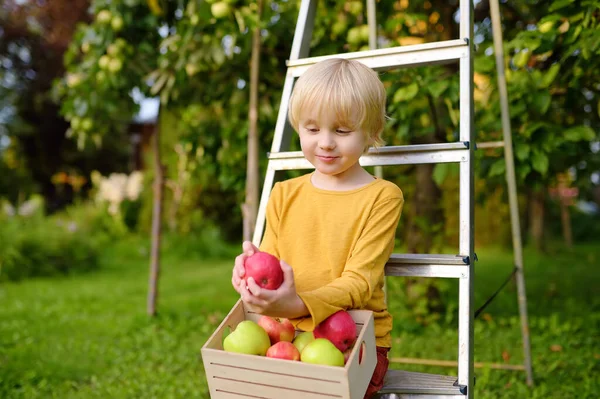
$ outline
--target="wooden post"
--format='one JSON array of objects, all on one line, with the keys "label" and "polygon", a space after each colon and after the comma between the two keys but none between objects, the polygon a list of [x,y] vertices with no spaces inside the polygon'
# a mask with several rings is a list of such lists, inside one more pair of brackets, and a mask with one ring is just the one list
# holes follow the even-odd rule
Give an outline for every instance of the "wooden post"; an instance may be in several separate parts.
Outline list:
[{"label": "wooden post", "polygon": [[[243,237],[244,241],[251,241],[253,235],[257,217],[259,197],[259,186],[260,180],[259,176],[258,125],[258,102],[260,54],[260,40],[261,30],[259,24],[253,28],[251,65],[249,89],[250,90],[249,109],[249,128],[247,144],[247,163],[246,186],[246,195],[245,202],[242,206],[243,226]],[[262,10],[262,0],[257,0],[257,22],[260,23]]]},{"label": "wooden post", "polygon": [[158,295],[158,284],[160,273],[160,253],[161,239],[164,180],[165,169],[161,162],[160,139],[160,112],[159,114],[152,139],[152,144],[154,155],[155,178],[153,188],[153,208],[151,238],[150,271],[149,280],[149,288],[147,302],[147,313],[151,316],[155,316],[157,307]]}]

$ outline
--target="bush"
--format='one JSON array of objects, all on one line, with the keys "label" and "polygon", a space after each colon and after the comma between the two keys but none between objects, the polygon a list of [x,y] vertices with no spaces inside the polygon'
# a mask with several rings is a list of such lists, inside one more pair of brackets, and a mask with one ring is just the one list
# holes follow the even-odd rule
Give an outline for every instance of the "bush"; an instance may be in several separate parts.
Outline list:
[{"label": "bush", "polygon": [[0,280],[11,280],[15,281],[32,277],[43,276],[64,275],[74,271],[87,271],[98,268],[98,246],[86,235],[78,231],[75,224],[64,224],[55,219],[42,217],[30,218],[13,217],[2,221],[0,228]]}]

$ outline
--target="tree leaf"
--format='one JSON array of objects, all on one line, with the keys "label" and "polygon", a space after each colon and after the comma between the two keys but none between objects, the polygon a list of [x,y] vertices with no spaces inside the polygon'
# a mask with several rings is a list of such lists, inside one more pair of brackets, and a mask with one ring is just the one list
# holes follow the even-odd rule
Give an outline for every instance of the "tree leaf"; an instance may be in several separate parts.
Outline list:
[{"label": "tree leaf", "polygon": [[166,72],[165,72],[161,75],[160,75],[152,87],[150,91],[150,94],[155,95],[160,91],[166,82],[169,76],[170,75]]},{"label": "tree leaf", "polygon": [[443,92],[448,88],[449,84],[450,83],[446,80],[442,80],[442,81],[433,82],[428,85],[427,88],[428,90],[434,98],[436,98],[440,97]]},{"label": "tree leaf", "polygon": [[506,167],[505,161],[504,158],[500,158],[494,162],[490,168],[489,175],[491,177],[501,175],[505,173]]},{"label": "tree leaf", "polygon": [[518,160],[524,161],[528,157],[530,152],[530,148],[529,144],[524,143],[515,146],[515,154]]},{"label": "tree leaf", "polygon": [[523,181],[531,171],[531,167],[527,164],[524,164],[518,168],[518,173],[517,171],[520,180]]},{"label": "tree leaf", "polygon": [[547,173],[549,165],[549,161],[547,155],[543,153],[538,151],[534,151],[532,157],[532,163],[533,169],[544,175]]},{"label": "tree leaf", "polygon": [[591,127],[587,126],[580,125],[580,126],[573,127],[568,129],[564,132],[564,138],[569,141],[592,141],[595,137],[595,132]]},{"label": "tree leaf", "polygon": [[413,81],[410,85],[402,87],[395,92],[393,100],[394,102],[398,102],[407,101],[413,99],[417,95],[419,88],[417,83]]},{"label": "tree leaf", "polygon": [[560,69],[560,64],[556,63],[555,62],[546,72],[543,77],[541,83],[540,88],[546,88],[550,86],[554,81]]},{"label": "tree leaf", "polygon": [[432,177],[435,182],[440,187],[448,175],[449,171],[449,168],[450,164],[446,163],[438,163],[440,164],[436,164],[434,168]]},{"label": "tree leaf", "polygon": [[533,103],[537,110],[540,114],[545,114],[548,110],[549,107],[551,103],[551,95],[546,91],[541,91],[534,94]]},{"label": "tree leaf", "polygon": [[575,1],[573,0],[555,0],[549,8],[549,12],[553,12],[554,11],[565,7],[569,5]]}]

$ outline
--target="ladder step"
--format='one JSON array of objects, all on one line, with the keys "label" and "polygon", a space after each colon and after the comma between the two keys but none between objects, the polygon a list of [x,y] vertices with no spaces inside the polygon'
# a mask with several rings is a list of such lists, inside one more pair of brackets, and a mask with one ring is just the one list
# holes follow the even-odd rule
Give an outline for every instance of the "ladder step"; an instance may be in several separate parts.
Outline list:
[{"label": "ladder step", "polygon": [[385,275],[390,276],[396,276],[453,278],[465,278],[468,270],[468,257],[457,255],[433,254],[396,254],[392,254],[385,267]]},{"label": "ladder step", "polygon": [[405,254],[395,253],[391,255],[388,264],[409,264],[413,265],[418,264],[456,265],[465,265],[469,263],[467,257],[461,255],[441,254]]},{"label": "ladder step", "polygon": [[389,369],[384,380],[384,387],[377,393],[382,394],[412,394],[435,395],[461,396],[464,397],[459,386],[454,385],[458,378],[451,376],[413,372]]},{"label": "ladder step", "polygon": [[[387,146],[376,149],[371,148],[368,152],[359,159],[362,166],[376,166],[410,164],[437,163],[463,162],[469,159],[469,142],[456,142],[452,143],[444,143],[398,146]],[[292,151],[290,152],[272,152],[268,154],[269,163],[268,167],[272,170],[289,170],[312,169],[313,167],[304,157],[301,151]]]},{"label": "ladder step", "polygon": [[313,57],[287,61],[288,69],[288,73],[295,77],[301,76],[311,65],[324,60],[332,58],[338,58],[353,59],[361,62],[373,69],[377,71],[383,71],[403,66],[409,66],[430,65],[446,63],[470,56],[470,48],[467,39],[456,39],[452,40],[413,45],[362,51],[323,56]]}]

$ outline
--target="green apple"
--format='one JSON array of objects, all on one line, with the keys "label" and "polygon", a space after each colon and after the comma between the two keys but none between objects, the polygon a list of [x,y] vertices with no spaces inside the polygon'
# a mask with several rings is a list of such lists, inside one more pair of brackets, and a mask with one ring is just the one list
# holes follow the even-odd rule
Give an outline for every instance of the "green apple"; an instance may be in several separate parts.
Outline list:
[{"label": "green apple", "polygon": [[226,2],[222,1],[211,4],[211,12],[214,17],[218,19],[223,18],[227,16],[231,13],[231,9],[229,5]]},{"label": "green apple", "polygon": [[250,320],[246,320],[239,323],[233,332],[232,332],[224,339],[223,348],[225,351],[239,353],[264,356],[271,345],[269,337],[266,331],[256,323]]},{"label": "green apple", "polygon": [[90,131],[93,126],[93,121],[89,118],[85,117],[87,118],[83,118],[80,123],[80,128],[85,131]]},{"label": "green apple", "polygon": [[109,61],[108,68],[109,71],[114,73],[119,72],[122,68],[123,64],[121,60],[116,58],[114,58]]},{"label": "green apple", "polygon": [[361,43],[361,36],[360,27],[356,26],[351,28],[350,28],[347,33],[347,39],[346,39],[348,43],[353,45],[357,45]]},{"label": "green apple", "polygon": [[107,24],[111,22],[112,16],[111,12],[107,10],[103,10],[99,12],[96,17],[97,21],[101,24]]},{"label": "green apple", "polygon": [[116,43],[112,43],[107,47],[107,51],[108,55],[114,57],[118,55],[119,55],[121,49]]},{"label": "green apple", "polygon": [[332,342],[324,338],[318,338],[306,345],[301,353],[301,361],[306,363],[344,367],[344,354],[339,349],[338,350]]},{"label": "green apple", "polygon": [[116,16],[111,19],[111,26],[113,29],[113,30],[117,32],[121,30],[124,24],[124,22],[123,18],[119,16]]},{"label": "green apple", "polygon": [[303,350],[307,344],[315,340],[315,338],[313,332],[312,332],[306,331],[308,332],[303,332],[299,334],[294,338],[293,343],[296,347],[301,354]]},{"label": "green apple", "polygon": [[102,69],[107,69],[111,59],[110,58],[108,55],[102,55],[99,59],[98,63],[101,70]]}]

